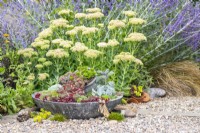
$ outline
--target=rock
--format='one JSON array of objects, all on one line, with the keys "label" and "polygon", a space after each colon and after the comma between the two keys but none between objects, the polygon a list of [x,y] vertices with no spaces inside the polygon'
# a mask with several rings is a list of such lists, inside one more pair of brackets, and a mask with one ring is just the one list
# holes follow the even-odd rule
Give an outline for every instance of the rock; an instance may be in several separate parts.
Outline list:
[{"label": "rock", "polygon": [[112,125],[117,124],[119,122],[116,120],[111,120],[107,122],[109,123],[107,124]]},{"label": "rock", "polygon": [[166,96],[166,91],[164,89],[158,88],[150,88],[149,90],[149,94],[152,99]]},{"label": "rock", "polygon": [[115,108],[116,111],[120,111],[122,115],[124,115],[126,117],[135,117],[137,112],[137,110],[133,107],[132,107],[129,105],[117,105]]},{"label": "rock", "polygon": [[124,116],[127,117],[135,117],[137,112],[138,111],[129,110],[125,110]]},{"label": "rock", "polygon": [[24,109],[19,112],[17,116],[17,120],[20,122],[22,122],[27,121],[30,117],[31,110],[32,111],[38,110],[38,108],[26,108],[28,109]]}]

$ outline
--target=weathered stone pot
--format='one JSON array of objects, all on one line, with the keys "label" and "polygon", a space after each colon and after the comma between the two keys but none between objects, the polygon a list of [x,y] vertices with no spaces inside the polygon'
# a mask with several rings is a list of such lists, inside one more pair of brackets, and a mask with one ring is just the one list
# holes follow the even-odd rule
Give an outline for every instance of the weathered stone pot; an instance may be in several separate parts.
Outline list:
[{"label": "weathered stone pot", "polygon": [[[44,108],[44,109],[49,111],[53,113],[53,114],[57,113],[62,114],[66,116],[71,119],[84,119],[95,118],[100,116],[104,116],[102,114],[98,112],[99,104],[98,102],[94,102],[80,103],[69,103],[57,102],[45,101],[38,99],[35,98],[35,94],[33,94],[32,97],[34,101],[39,108]],[[106,104],[109,111],[113,110],[115,106],[116,106],[121,103],[121,100],[123,96],[119,96],[115,99],[111,100]]]},{"label": "weathered stone pot", "polygon": [[92,89],[97,87],[96,78],[95,76],[85,87],[85,91],[86,93],[92,91]]}]

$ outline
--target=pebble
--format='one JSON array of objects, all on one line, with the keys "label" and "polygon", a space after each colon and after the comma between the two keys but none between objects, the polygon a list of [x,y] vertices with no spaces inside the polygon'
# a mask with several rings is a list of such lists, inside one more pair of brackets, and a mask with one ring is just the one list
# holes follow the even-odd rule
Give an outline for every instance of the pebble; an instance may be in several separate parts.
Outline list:
[{"label": "pebble", "polygon": [[158,88],[150,88],[148,93],[149,93],[151,99],[162,97],[166,96],[166,91],[164,89]]},{"label": "pebble", "polygon": [[34,123],[32,119],[26,121],[21,123],[17,121],[10,118],[12,122],[8,122],[8,118],[5,123],[5,119],[0,120],[0,133],[13,133],[17,132],[22,133],[20,132],[37,133],[67,133],[97,133],[134,133],[141,133],[146,132],[150,133],[159,132],[167,133],[190,132],[198,133],[200,130],[200,116],[196,117],[177,115],[164,115],[158,111],[161,111],[159,110],[168,112],[173,111],[182,114],[191,110],[195,113],[200,113],[200,98],[194,97],[179,97],[181,98],[173,97],[166,97],[164,98],[158,98],[151,101],[147,103],[137,104],[130,104],[130,106],[137,109],[137,111],[142,110],[140,109],[145,109],[151,112],[157,112],[157,114],[141,114],[137,113],[135,117],[130,117],[126,118],[123,122],[118,122],[113,120],[109,121],[102,117],[96,118],[92,118],[88,120],[69,120],[65,122],[57,122],[46,120],[43,121],[43,123]]}]

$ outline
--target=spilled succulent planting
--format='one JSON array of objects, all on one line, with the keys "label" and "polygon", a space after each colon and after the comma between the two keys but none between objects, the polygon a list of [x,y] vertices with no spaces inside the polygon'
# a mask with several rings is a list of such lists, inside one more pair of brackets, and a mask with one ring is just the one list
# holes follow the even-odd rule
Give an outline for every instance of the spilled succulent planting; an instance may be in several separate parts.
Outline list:
[{"label": "spilled succulent planting", "polygon": [[71,10],[67,9],[60,10],[57,14],[61,17],[51,21],[49,27],[40,32],[35,40],[31,45],[31,47],[19,50],[18,54],[24,57],[24,67],[30,71],[30,75],[27,75],[27,81],[34,80],[37,89],[42,90],[46,90],[51,86],[59,83],[59,77],[67,72],[75,72],[78,67],[86,66],[89,68],[96,70],[109,70],[114,72],[108,79],[114,81],[114,88],[118,91],[126,91],[130,89],[131,84],[140,85],[147,87],[151,78],[149,76],[143,64],[142,60],[138,59],[135,55],[139,50],[139,46],[147,44],[147,39],[144,34],[140,32],[142,25],[147,22],[141,18],[137,18],[137,13],[133,11],[124,11],[121,15],[121,19],[111,18],[109,22],[105,21],[108,18],[103,14],[99,8],[89,8],[80,13],[76,13]]}]

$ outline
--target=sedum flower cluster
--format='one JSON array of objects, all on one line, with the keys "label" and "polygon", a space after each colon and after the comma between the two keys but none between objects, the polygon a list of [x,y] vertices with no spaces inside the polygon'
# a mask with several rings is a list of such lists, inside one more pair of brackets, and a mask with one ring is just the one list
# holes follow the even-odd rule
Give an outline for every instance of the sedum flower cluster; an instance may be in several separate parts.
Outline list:
[{"label": "sedum flower cluster", "polygon": [[147,38],[143,35],[145,34],[135,32],[130,34],[129,33],[128,37],[124,38],[124,42],[136,42],[147,41]]},{"label": "sedum flower cluster", "polygon": [[113,62],[115,64],[117,64],[121,62],[123,63],[124,62],[128,62],[131,63],[129,62],[134,62],[139,65],[143,65],[142,61],[136,58],[132,55],[130,54],[132,53],[126,52],[121,52],[120,54],[115,56]]},{"label": "sedum flower cluster", "polygon": [[108,29],[112,30],[115,29],[120,28],[124,28],[126,26],[125,22],[124,22],[121,20],[111,20],[108,25]]},{"label": "sedum flower cluster", "polygon": [[53,35],[53,30],[50,28],[46,28],[48,29],[45,29],[41,32],[38,34],[38,37],[41,39],[49,37]]},{"label": "sedum flower cluster", "polygon": [[30,57],[38,55],[36,51],[35,52],[33,48],[26,48],[24,49],[19,50],[17,54],[19,55],[23,55],[25,57],[29,57],[30,59]]},{"label": "sedum flower cluster", "polygon": [[74,46],[72,48],[71,46],[71,51],[74,52],[83,52],[87,50],[88,50],[88,47],[84,45],[86,44],[80,42],[76,42]]},{"label": "sedum flower cluster", "polygon": [[70,48],[73,44],[73,42],[68,40],[60,39],[54,39],[53,41],[52,39],[52,44],[54,44],[58,46],[60,46],[64,48]]},{"label": "sedum flower cluster", "polygon": [[129,20],[129,24],[136,25],[141,25],[146,23],[146,21],[140,18],[130,18]]},{"label": "sedum flower cluster", "polygon": [[38,37],[35,41],[36,42],[34,42],[30,45],[35,48],[46,49],[48,49],[50,46],[50,41],[48,40],[43,40],[42,38],[40,41]]},{"label": "sedum flower cluster", "polygon": [[68,57],[69,56],[68,52],[67,52],[63,49],[59,48],[57,49],[49,50],[46,54],[47,57],[57,58],[61,58]]},{"label": "sedum flower cluster", "polygon": [[136,12],[132,11],[124,11],[121,13],[128,17],[135,17],[136,16]]},{"label": "sedum flower cluster", "polygon": [[71,12],[72,14],[72,11],[68,9],[65,9],[60,11],[59,10],[58,15],[70,15]]},{"label": "sedum flower cluster", "polygon": [[68,23],[69,23],[66,19],[62,18],[57,19],[53,20],[50,22],[50,27],[53,28],[57,28],[62,27],[60,28],[64,27],[68,27]]},{"label": "sedum flower cluster", "polygon": [[39,73],[38,75],[38,79],[41,81],[46,80],[49,76],[49,74],[45,73]]},{"label": "sedum flower cluster", "polygon": [[92,49],[88,49],[85,53],[84,51],[84,55],[88,58],[96,58],[103,54],[103,52],[96,50]]}]

